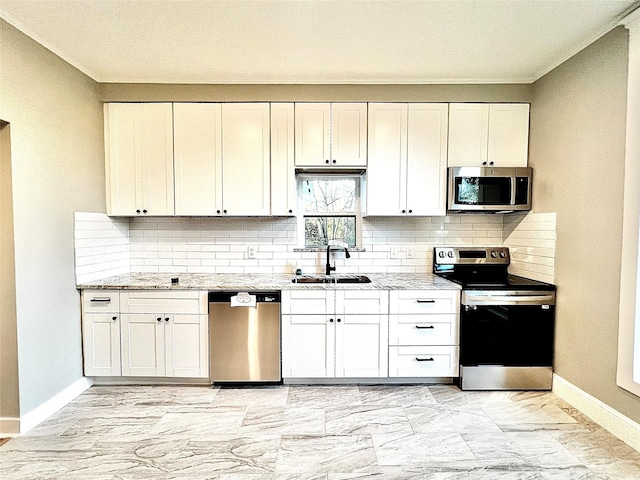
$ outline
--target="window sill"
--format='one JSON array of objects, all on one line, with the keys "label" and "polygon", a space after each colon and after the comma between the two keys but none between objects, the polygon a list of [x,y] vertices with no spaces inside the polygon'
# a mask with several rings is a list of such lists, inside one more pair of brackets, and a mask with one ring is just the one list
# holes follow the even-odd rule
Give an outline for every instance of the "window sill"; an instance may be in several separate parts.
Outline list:
[{"label": "window sill", "polygon": [[[293,251],[296,252],[326,252],[327,247],[306,247],[302,248],[294,248]],[[351,252],[365,252],[367,249],[360,247],[346,247]],[[336,247],[332,247],[332,251],[338,251],[342,250],[342,247]]]}]

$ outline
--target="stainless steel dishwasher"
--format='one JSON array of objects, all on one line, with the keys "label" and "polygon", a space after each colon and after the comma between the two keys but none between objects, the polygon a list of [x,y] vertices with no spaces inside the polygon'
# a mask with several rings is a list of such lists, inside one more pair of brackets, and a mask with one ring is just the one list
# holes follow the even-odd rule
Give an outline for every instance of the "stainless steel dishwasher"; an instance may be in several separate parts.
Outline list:
[{"label": "stainless steel dishwasher", "polygon": [[210,368],[210,378],[212,382],[245,383],[251,382],[268,383],[281,383],[281,370],[280,296],[280,292],[211,292],[209,294]]}]

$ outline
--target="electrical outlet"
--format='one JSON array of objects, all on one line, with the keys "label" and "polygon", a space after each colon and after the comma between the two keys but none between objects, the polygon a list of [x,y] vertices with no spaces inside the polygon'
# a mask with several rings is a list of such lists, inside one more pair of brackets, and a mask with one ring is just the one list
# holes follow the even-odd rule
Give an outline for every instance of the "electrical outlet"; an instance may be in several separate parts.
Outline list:
[{"label": "electrical outlet", "polygon": [[247,247],[247,258],[250,259],[254,259],[255,257],[255,247],[251,246]]},{"label": "electrical outlet", "polygon": [[407,246],[406,249],[406,258],[414,258],[414,248],[411,246]]},{"label": "electrical outlet", "polygon": [[395,259],[397,259],[399,255],[399,247],[397,246],[391,246],[390,249],[390,258]]}]

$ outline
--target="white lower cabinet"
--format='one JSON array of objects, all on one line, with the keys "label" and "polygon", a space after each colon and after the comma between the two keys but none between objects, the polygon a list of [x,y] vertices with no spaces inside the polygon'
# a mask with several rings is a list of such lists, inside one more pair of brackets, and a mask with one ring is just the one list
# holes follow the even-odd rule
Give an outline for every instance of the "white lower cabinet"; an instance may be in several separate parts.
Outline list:
[{"label": "white lower cabinet", "polygon": [[459,373],[459,312],[460,292],[456,290],[392,290],[390,294],[389,341],[389,377],[457,377]]},{"label": "white lower cabinet", "polygon": [[386,377],[388,365],[388,291],[366,290],[295,290],[282,292],[283,378],[365,378]]},{"label": "white lower cabinet", "polygon": [[[178,377],[209,378],[207,291],[149,291],[131,290],[121,291],[83,291],[83,331],[85,375],[92,376],[163,377]],[[111,307],[116,311],[112,313],[94,312],[105,305],[92,306],[89,298],[93,294],[97,299],[118,296],[119,306]]]},{"label": "white lower cabinet", "polygon": [[81,299],[82,307],[82,325],[84,368],[84,375],[89,376],[121,376],[120,328],[121,324],[119,309],[119,292],[115,290],[83,290]]}]

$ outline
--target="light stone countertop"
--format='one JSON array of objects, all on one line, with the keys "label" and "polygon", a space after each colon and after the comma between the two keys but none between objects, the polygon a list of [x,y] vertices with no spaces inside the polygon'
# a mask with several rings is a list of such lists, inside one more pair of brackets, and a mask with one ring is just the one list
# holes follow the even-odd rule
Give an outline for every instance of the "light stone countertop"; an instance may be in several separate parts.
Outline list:
[{"label": "light stone countertop", "polygon": [[[367,290],[443,290],[461,289],[459,285],[428,273],[420,274],[364,274],[371,279],[371,283],[340,284],[328,283],[293,283],[292,280],[295,276],[291,274],[168,274],[143,273],[131,273],[106,278],[78,285],[77,289],[139,289],[200,290],[255,291],[288,290],[348,290],[352,289]],[[178,277],[179,283],[174,285],[170,282],[172,277]],[[338,274],[331,277],[352,276],[351,274]]]}]

